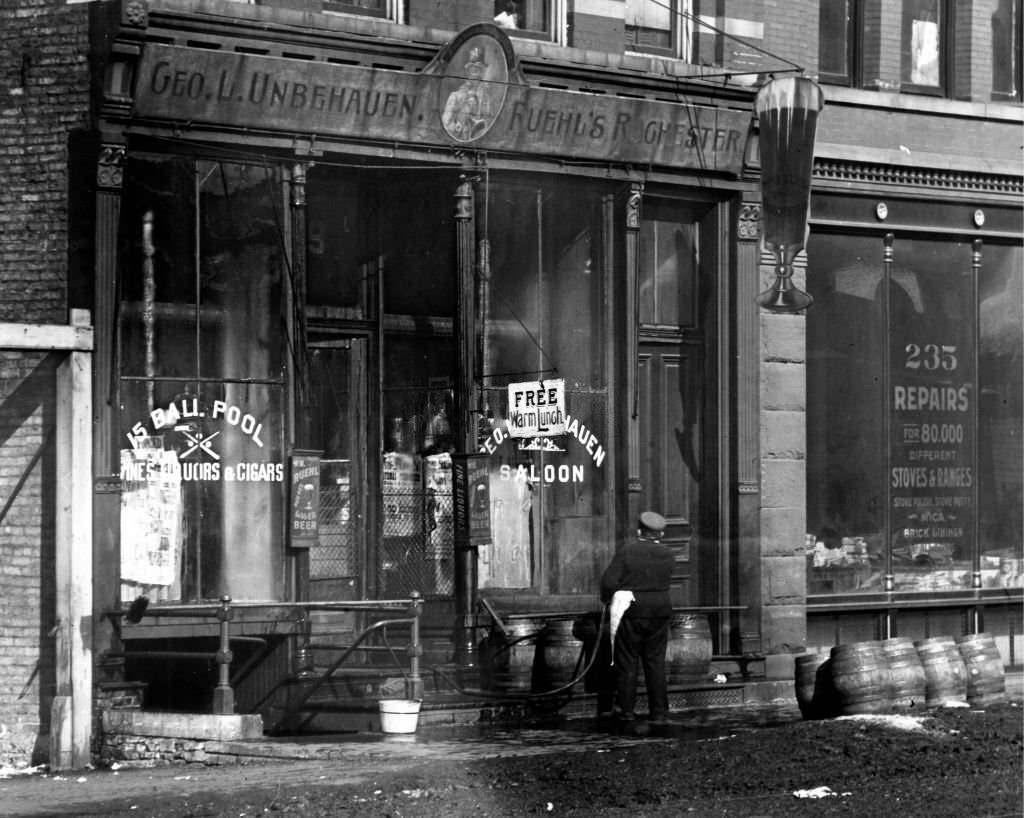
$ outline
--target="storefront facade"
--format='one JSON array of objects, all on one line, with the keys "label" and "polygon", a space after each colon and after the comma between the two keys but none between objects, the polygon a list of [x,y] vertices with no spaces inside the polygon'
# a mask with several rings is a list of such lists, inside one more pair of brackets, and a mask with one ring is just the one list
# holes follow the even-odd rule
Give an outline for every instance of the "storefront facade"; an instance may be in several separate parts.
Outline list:
[{"label": "storefront facade", "polygon": [[[278,30],[274,48],[258,47],[259,12],[239,5],[229,33],[212,23],[199,38],[190,15],[152,6],[144,16],[123,16],[112,58],[102,124],[106,154],[121,162],[117,185],[100,191],[100,232],[112,236],[97,284],[97,326],[106,326],[110,368],[97,379],[104,431],[97,443],[97,470],[120,484],[104,501],[107,561],[100,594],[125,607],[142,595],[152,604],[212,602],[227,594],[235,603],[401,598],[418,591],[457,660],[470,663],[486,620],[479,599],[508,614],[594,610],[598,577],[644,507],[663,511],[677,559],[673,599],[680,608],[709,608],[722,653],[764,649],[759,572],[739,570],[757,537],[738,535],[740,508],[756,497],[756,392],[748,376],[738,378],[737,357],[756,365],[757,191],[750,85],[713,86],[660,77],[642,94],[614,72],[520,59],[522,45],[493,24],[477,24],[429,49],[411,44],[397,25],[363,58],[350,19],[335,27],[335,41]],[[453,497],[453,461],[465,453],[481,479],[483,535],[462,540]],[[143,627],[121,635],[156,640],[172,631]]]},{"label": "storefront facade", "polygon": [[[191,651],[217,627],[182,616],[133,618],[131,605],[210,609],[229,596],[241,639],[291,633],[291,603],[424,597],[427,658],[468,667],[491,614],[542,617],[597,609],[597,578],[644,508],[662,511],[676,556],[674,605],[708,614],[718,669],[735,679],[792,676],[794,653],[862,639],[992,631],[1007,666],[1020,664],[1022,490],[1020,56],[1020,2],[783,4],[717,3],[713,15],[696,2],[469,2],[137,0],[91,8],[95,94],[88,138],[73,141],[73,170],[95,166],[92,207],[73,207],[65,306],[92,311],[92,576],[76,570],[64,591],[92,603],[95,682],[144,681],[153,707],[205,710],[209,683],[189,661],[133,664],[126,652]],[[775,267],[762,242],[755,90],[768,74],[802,70],[818,78],[825,96],[814,160],[807,252],[797,256],[795,283],[815,298],[809,311],[786,315],[757,307]],[[296,656],[274,657],[261,688],[294,671]],[[236,691],[241,712],[257,693]]]},{"label": "storefront facade", "polygon": [[[662,509],[677,556],[675,604],[712,609],[716,654],[758,656],[832,643],[843,633],[895,634],[897,611],[921,601],[945,614],[903,617],[903,630],[928,632],[944,615],[961,630],[980,623],[979,599],[1012,605],[989,609],[990,621],[1005,621],[1005,654],[1015,656],[1013,565],[1019,564],[1020,462],[1011,455],[1020,434],[1019,335],[1013,332],[1020,253],[1019,179],[1008,168],[1007,138],[1019,115],[994,116],[970,103],[920,103],[873,121],[879,93],[830,87],[816,159],[806,280],[816,306],[803,317],[760,312],[753,299],[772,275],[759,245],[756,131],[750,85],[570,66],[556,45],[530,46],[518,32],[481,22],[426,49],[394,22],[369,30],[361,17],[322,18],[326,38],[281,27],[268,45],[257,33],[260,12],[233,4],[231,21],[169,6],[122,14],[104,108],[104,142],[124,168],[105,230],[116,235],[98,283],[97,326],[112,326],[108,405],[98,457],[121,482],[109,551],[122,566],[111,594],[124,605],[141,595],[158,602],[382,599],[422,592],[455,631],[456,653],[470,663],[479,598],[511,614],[593,608],[596,579],[642,507]],[[452,457],[473,452],[488,512],[484,536],[462,541],[454,512]],[[977,156],[959,163],[940,147],[943,136],[977,143]]]},{"label": "storefront facade", "polygon": [[[981,123],[978,106],[947,101],[941,117],[927,101],[911,100],[903,111],[875,121],[870,135],[856,125],[866,93],[836,88],[819,146],[808,252],[815,273],[807,279],[816,303],[807,318],[807,373],[808,643],[818,645],[898,634],[917,638],[976,629],[993,632],[1008,665],[1020,660],[1021,460],[1021,243],[1020,176],[1013,174],[1012,133],[1020,129],[1013,114]],[[881,160],[888,145],[899,144],[905,167],[896,169]],[[934,154],[941,144],[972,145],[968,156],[956,157]]]}]

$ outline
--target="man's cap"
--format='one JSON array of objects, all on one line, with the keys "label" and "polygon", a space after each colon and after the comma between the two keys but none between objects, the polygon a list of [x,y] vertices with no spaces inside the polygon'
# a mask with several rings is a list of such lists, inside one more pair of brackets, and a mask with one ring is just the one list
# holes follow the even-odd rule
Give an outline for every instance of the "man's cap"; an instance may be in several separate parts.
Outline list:
[{"label": "man's cap", "polygon": [[656,512],[652,511],[643,511],[639,517],[639,524],[640,528],[658,534],[662,533],[665,529],[667,524],[664,517]]}]

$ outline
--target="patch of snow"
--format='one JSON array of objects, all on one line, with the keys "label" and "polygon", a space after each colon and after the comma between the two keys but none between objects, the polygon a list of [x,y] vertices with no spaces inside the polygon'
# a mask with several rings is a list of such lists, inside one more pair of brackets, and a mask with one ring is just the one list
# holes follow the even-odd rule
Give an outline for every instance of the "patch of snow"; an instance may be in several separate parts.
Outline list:
[{"label": "patch of snow", "polygon": [[794,791],[793,795],[798,798],[820,799],[820,798],[836,796],[838,794],[827,786],[822,785],[811,789],[802,789]]},{"label": "patch of snow", "polygon": [[895,714],[852,714],[837,717],[837,720],[857,721],[876,724],[904,730],[923,730],[927,716],[914,716]]},{"label": "patch of snow", "polygon": [[0,779],[13,777],[14,776],[29,775],[44,772],[46,768],[44,764],[33,767],[0,767]]}]

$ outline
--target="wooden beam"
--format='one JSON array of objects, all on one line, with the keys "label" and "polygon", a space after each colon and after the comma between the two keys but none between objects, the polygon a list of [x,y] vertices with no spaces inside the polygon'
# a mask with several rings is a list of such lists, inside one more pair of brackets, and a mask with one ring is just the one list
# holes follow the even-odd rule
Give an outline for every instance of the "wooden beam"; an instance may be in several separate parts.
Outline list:
[{"label": "wooden beam", "polygon": [[94,337],[93,330],[90,326],[0,323],[0,349],[52,351],[62,350],[88,352],[94,349]]},{"label": "wooden beam", "polygon": [[[55,622],[55,694],[51,709],[50,742],[50,765],[52,769],[80,769],[91,762],[93,656],[92,471],[92,337],[89,312],[74,310],[69,326],[46,327],[22,325],[31,331],[20,336],[36,341],[46,338],[43,345],[19,348],[68,351],[56,371],[56,415]],[[86,349],[66,349],[65,342],[86,343]],[[12,325],[0,325],[0,329],[9,329]]]},{"label": "wooden beam", "polygon": [[56,694],[51,715],[51,767],[55,769],[78,769],[88,765],[91,757],[92,695],[92,489],[91,456],[92,389],[91,353],[74,351],[67,355],[57,370],[56,487],[56,611]]}]

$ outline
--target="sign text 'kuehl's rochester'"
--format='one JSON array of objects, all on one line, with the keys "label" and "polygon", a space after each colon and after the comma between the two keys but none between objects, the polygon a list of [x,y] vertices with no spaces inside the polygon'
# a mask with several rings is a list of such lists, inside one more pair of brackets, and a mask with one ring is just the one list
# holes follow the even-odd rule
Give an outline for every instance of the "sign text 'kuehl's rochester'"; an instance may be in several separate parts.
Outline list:
[{"label": "sign text 'kuehl's rochester'", "polygon": [[492,36],[474,35],[451,55],[439,73],[373,69],[147,43],[144,48],[136,87],[134,115],[274,130],[397,140],[418,144],[463,144],[477,147],[694,168],[739,174],[742,166],[750,119],[748,111],[532,87],[511,76],[500,44]]}]

